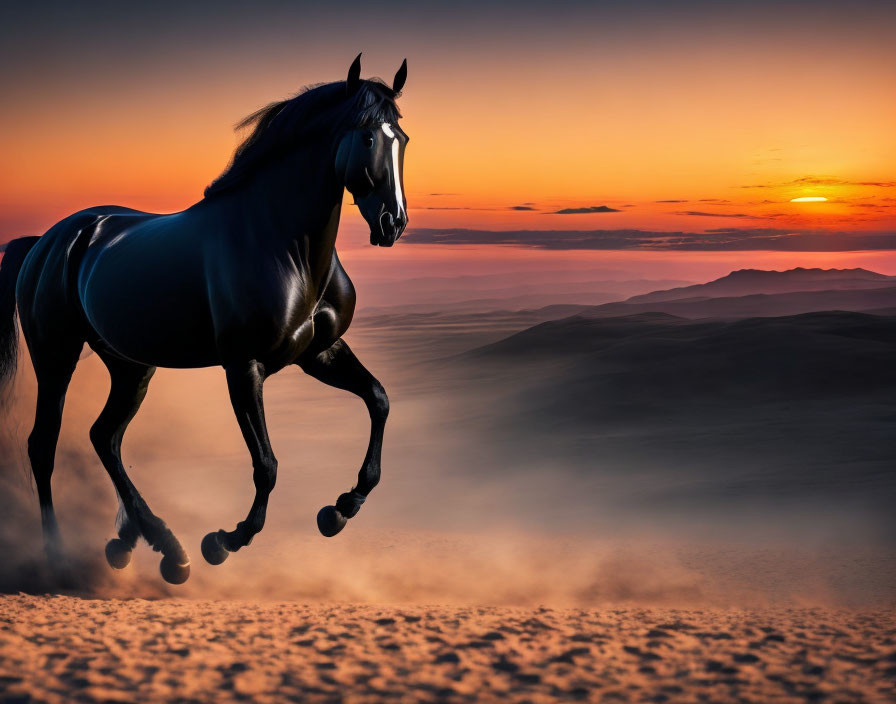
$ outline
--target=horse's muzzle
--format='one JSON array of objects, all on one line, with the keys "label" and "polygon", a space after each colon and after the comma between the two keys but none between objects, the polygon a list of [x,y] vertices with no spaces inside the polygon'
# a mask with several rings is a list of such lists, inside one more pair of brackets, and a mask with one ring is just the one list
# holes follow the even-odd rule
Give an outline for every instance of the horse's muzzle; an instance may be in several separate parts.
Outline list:
[{"label": "horse's muzzle", "polygon": [[377,222],[377,227],[372,227],[370,239],[372,245],[386,247],[390,247],[399,239],[405,228],[408,221],[407,217],[403,212],[399,213],[397,217],[384,209],[380,215]]}]

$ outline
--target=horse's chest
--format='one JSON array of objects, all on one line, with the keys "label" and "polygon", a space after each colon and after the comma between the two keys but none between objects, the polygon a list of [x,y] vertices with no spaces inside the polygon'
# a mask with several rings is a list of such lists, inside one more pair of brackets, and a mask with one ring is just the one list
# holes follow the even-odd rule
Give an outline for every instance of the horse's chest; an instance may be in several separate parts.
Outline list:
[{"label": "horse's chest", "polygon": [[315,324],[313,314],[313,302],[307,303],[302,301],[293,306],[280,306],[257,312],[257,324],[247,326],[248,330],[255,330],[254,340],[247,341],[254,349],[251,356],[262,362],[270,369],[279,369],[293,363],[311,343],[315,335]]},{"label": "horse's chest", "polygon": [[315,336],[314,314],[318,297],[316,293],[319,287],[303,272],[293,272],[284,266],[279,277],[268,272],[242,272],[238,282],[229,281],[213,290],[212,309],[216,311],[217,344],[224,359],[254,359],[275,370],[292,363],[308,348]]},{"label": "horse's chest", "polygon": [[291,323],[286,327],[284,335],[280,343],[272,350],[275,363],[280,361],[280,366],[284,366],[295,361],[311,343],[315,334],[314,316],[308,316]]}]

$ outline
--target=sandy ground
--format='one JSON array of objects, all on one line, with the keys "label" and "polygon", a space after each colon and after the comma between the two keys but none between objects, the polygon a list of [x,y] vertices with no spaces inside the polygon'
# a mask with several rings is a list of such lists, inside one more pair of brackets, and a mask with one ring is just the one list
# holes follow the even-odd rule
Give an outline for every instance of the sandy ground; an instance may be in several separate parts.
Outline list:
[{"label": "sandy ground", "polygon": [[815,609],[707,610],[625,608],[574,610],[498,607],[404,607],[157,600],[97,600],[19,595],[0,597],[0,701],[5,702],[229,702],[529,701],[673,702],[782,701],[871,702],[896,701],[896,614],[892,611]]}]

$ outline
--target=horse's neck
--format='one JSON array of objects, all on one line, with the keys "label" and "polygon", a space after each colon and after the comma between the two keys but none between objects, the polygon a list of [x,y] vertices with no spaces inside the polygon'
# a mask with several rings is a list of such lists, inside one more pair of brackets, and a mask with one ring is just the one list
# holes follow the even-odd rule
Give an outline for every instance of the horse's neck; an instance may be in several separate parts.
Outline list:
[{"label": "horse's neck", "polygon": [[313,148],[293,159],[279,161],[267,166],[254,175],[238,195],[239,207],[248,227],[252,228],[255,240],[263,240],[268,251],[287,253],[295,259],[298,266],[305,268],[315,284],[322,284],[329,270],[335,246],[344,189],[329,161],[329,150],[319,147]]}]

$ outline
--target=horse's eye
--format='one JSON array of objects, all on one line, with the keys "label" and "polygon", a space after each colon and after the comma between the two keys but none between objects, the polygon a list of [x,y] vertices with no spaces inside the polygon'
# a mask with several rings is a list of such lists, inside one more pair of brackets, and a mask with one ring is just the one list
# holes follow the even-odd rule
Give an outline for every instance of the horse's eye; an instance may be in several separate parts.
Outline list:
[{"label": "horse's eye", "polygon": [[364,144],[366,148],[370,149],[373,147],[374,141],[373,135],[370,133],[366,133],[363,138]]}]

